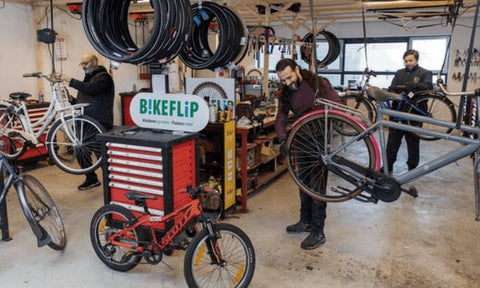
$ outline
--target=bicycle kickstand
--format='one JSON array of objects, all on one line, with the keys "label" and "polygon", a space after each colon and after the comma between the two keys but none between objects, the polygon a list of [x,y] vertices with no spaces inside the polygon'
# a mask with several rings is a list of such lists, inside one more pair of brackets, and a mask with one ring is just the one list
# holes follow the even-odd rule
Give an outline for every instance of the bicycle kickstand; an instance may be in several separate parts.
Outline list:
[{"label": "bicycle kickstand", "polygon": [[409,189],[406,189],[402,187],[401,190],[401,191],[406,193],[415,198],[419,197],[418,196],[418,192],[416,188],[414,188],[416,187],[412,185],[407,188]]}]

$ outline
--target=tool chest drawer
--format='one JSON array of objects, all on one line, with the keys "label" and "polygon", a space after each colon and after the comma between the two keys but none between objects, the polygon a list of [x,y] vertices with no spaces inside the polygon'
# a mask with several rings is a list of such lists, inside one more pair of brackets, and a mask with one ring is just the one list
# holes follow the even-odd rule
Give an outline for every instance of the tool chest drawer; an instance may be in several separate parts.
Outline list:
[{"label": "tool chest drawer", "polygon": [[198,185],[197,134],[188,134],[176,135],[171,133],[154,131],[140,128],[124,127],[118,127],[111,131],[102,134],[97,137],[104,142],[102,156],[104,199],[105,204],[114,203],[126,207],[137,217],[143,212],[143,208],[135,205],[134,201],[127,199],[125,193],[134,191],[154,196],[156,199],[146,200],[151,214],[162,216],[171,212],[192,201],[185,189],[189,185],[193,187]]}]

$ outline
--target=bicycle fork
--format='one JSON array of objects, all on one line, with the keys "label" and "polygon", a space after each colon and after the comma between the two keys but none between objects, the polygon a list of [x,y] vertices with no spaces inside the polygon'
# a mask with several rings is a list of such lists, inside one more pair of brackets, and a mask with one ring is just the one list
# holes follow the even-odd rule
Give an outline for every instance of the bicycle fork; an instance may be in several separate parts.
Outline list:
[{"label": "bicycle fork", "polygon": [[203,228],[207,230],[208,232],[208,241],[206,241],[207,250],[210,257],[211,262],[210,264],[214,265],[218,265],[222,267],[226,266],[226,262],[224,258],[223,257],[218,245],[217,239],[221,238],[220,232],[219,234],[214,227],[214,226],[210,219],[206,218],[208,219],[204,219],[204,221]]}]

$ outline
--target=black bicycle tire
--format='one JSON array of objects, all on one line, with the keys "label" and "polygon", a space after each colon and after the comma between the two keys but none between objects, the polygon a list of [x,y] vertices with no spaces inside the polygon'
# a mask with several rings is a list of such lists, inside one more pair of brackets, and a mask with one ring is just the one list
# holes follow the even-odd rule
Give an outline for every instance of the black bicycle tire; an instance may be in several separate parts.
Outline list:
[{"label": "black bicycle tire", "polygon": [[[248,50],[244,42],[247,32],[243,23],[236,13],[227,7],[211,2],[203,2],[201,7],[202,11],[208,15],[208,18],[197,22],[197,25],[192,25],[191,36],[184,48],[179,54],[180,58],[185,65],[193,69],[207,69],[214,70],[219,67],[225,67],[232,63],[237,63],[242,60]],[[213,19],[216,19],[219,26],[219,42],[214,53],[209,44],[208,38],[209,26]],[[202,19],[200,14],[199,5],[195,4],[191,7],[193,19]]]},{"label": "black bicycle tire", "polygon": [[[344,96],[340,99],[346,103],[344,104],[355,109],[361,112],[363,116],[364,116],[372,123],[374,123],[376,119],[376,111],[375,107],[369,100],[362,96],[348,95]],[[366,111],[367,115],[363,115],[362,111]],[[352,107],[349,103],[356,103]],[[361,110],[360,107],[364,107]]]},{"label": "black bicycle tire", "polygon": [[[0,136],[0,140],[7,140],[8,143],[5,143],[4,149],[8,149],[11,151],[7,154],[4,150],[0,151],[1,154],[7,159],[12,161],[16,160],[22,156],[26,151],[27,150],[27,146],[24,140],[20,138],[19,139],[11,137],[9,135]],[[23,123],[17,115],[13,115],[13,117],[18,119],[18,123],[22,126],[18,129],[18,127],[13,127],[12,129],[25,131],[24,125]],[[13,146],[17,147],[18,142],[16,141],[18,141],[22,144],[20,148],[21,149],[15,148],[16,152],[12,154],[12,150],[11,147]],[[0,117],[2,117],[2,111],[6,111],[7,105],[0,105]],[[1,138],[6,137],[6,139]],[[15,120],[12,121],[15,122]],[[1,122],[0,125],[2,125]]]},{"label": "black bicycle tire", "polygon": [[[419,114],[419,112],[416,107],[420,107],[420,103],[427,101],[432,100],[437,103],[441,103],[442,107],[443,107],[442,112],[443,111],[442,115],[446,116],[446,118],[442,119],[439,117],[433,116],[429,116],[435,119],[444,120],[450,122],[456,122],[457,114],[453,102],[443,95],[433,94],[421,94],[413,97],[412,100],[412,104],[408,105],[407,106],[406,110],[408,113]],[[420,139],[428,141],[433,141],[441,139],[440,137],[431,136],[419,133],[415,133]],[[442,127],[440,128],[445,129],[439,132],[445,133],[449,133],[453,131],[454,128]],[[411,125],[416,125],[416,122],[407,121]],[[427,129],[429,129],[424,125],[428,125],[425,123],[421,126]],[[429,115],[434,112],[427,111]],[[438,129],[439,126],[434,126]]]},{"label": "black bicycle tire", "polygon": [[[231,224],[225,223],[220,223],[218,224],[212,224],[214,232],[221,235],[220,239],[226,239],[226,234],[222,235],[222,231],[227,231],[236,236],[242,245],[242,247],[246,256],[245,269],[245,276],[240,278],[238,282],[234,287],[245,288],[249,286],[254,274],[256,261],[254,248],[252,243],[246,234],[239,228]],[[184,259],[184,274],[188,287],[193,288],[205,287],[196,282],[193,273],[194,257],[194,253],[203,241],[208,241],[209,237],[209,233],[206,228],[195,235],[187,249]],[[227,266],[222,268],[233,267],[231,263],[227,263]],[[222,256],[226,257],[226,253]]]},{"label": "black bicycle tire", "polygon": [[[293,179],[300,189],[315,199],[327,202],[340,202],[352,199],[359,195],[364,190],[354,187],[347,193],[342,193],[331,195],[328,194],[329,187],[324,188],[323,185],[334,185],[335,182],[330,179],[323,179],[327,173],[326,177],[338,177],[339,181],[343,181],[341,176],[330,171],[330,168],[321,163],[324,153],[322,143],[318,138],[324,136],[325,119],[327,119],[336,125],[342,121],[357,133],[340,133],[342,137],[336,137],[337,140],[348,142],[343,138],[349,134],[353,136],[357,135],[365,130],[357,121],[333,112],[329,112],[326,118],[325,112],[318,112],[303,119],[293,127],[287,139],[288,154],[287,161],[288,170]],[[346,159],[353,162],[365,161],[359,164],[369,169],[377,169],[377,156],[375,152],[375,145],[371,135],[366,135],[363,139],[354,142],[349,146],[339,151],[339,155],[343,157],[342,153],[354,153],[355,159]],[[328,144],[330,149],[334,152],[337,148],[333,143],[333,138],[329,138]],[[300,165],[296,159],[297,153],[305,164]],[[321,183],[315,183],[315,179],[319,179]],[[351,151],[349,147],[357,148]],[[326,189],[326,192],[316,191]],[[359,145],[360,149],[352,145]],[[335,127],[330,133],[334,130],[338,132]],[[314,126],[310,128],[307,126]]]},{"label": "black bicycle tire", "polygon": [[[107,266],[115,271],[126,272],[136,267],[142,258],[140,255],[130,255],[126,263],[115,263],[104,254],[104,249],[106,249],[106,245],[101,244],[97,233],[99,225],[102,225],[102,229],[115,225],[123,227],[124,226],[118,223],[121,222],[117,219],[117,223],[112,222],[108,223],[112,219],[105,219],[105,222],[100,223],[105,215],[113,212],[127,221],[121,223],[135,223],[135,217],[131,211],[121,205],[109,204],[98,209],[93,216],[90,225],[90,238],[93,249],[100,260]],[[134,228],[136,234],[137,244],[146,242],[145,241],[141,227]],[[114,228],[121,229],[121,228],[114,227]],[[124,256],[120,259],[123,260]]]},{"label": "black bicycle tire", "polygon": [[[17,188],[17,192],[21,207],[27,220],[32,228],[37,237],[49,237],[49,241],[46,245],[55,250],[63,250],[65,247],[67,242],[65,229],[62,217],[53,199],[40,181],[33,176],[25,174],[19,179],[20,184]],[[50,229],[42,220],[44,220],[46,215],[51,215],[54,219],[55,229],[54,229]],[[42,231],[41,235],[37,235],[35,231],[39,229]],[[48,208],[47,214],[44,214],[46,205]],[[34,185],[39,190],[33,190]],[[52,233],[56,229],[58,233]],[[39,192],[43,195],[40,195],[36,192]],[[38,207],[41,203],[42,207]],[[43,235],[45,233],[48,235]]]},{"label": "black bicycle tire", "polygon": [[[52,141],[52,139],[56,139],[56,135],[63,125],[60,119],[57,119],[52,125],[49,130],[47,134],[46,143],[47,149],[49,153],[50,159],[62,170],[68,173],[77,175],[81,174],[85,174],[93,171],[98,168],[101,164],[102,157],[99,150],[97,151],[100,156],[95,163],[92,163],[92,166],[85,168],[71,168],[64,164],[61,158],[57,153],[57,146],[56,141]],[[85,115],[81,116],[77,116],[74,118],[71,116],[66,116],[64,119],[67,124],[72,121],[77,122],[85,122],[93,127],[92,129],[92,133],[98,131],[95,135],[105,132],[105,128],[97,121],[91,117]],[[79,150],[87,147],[89,155],[90,155],[96,151],[90,151],[90,149],[83,142],[81,147],[75,144],[75,149]],[[97,141],[93,141],[90,146],[93,146],[95,149],[100,150],[100,145]]]},{"label": "black bicycle tire", "polygon": [[[323,35],[328,44],[329,49],[325,56],[322,60],[316,59],[317,66],[322,67],[327,66],[334,62],[338,57],[340,53],[340,43],[338,38],[332,33],[326,30],[322,30],[317,33],[317,35]],[[303,37],[302,42],[309,43],[313,43],[313,34],[309,32]],[[300,57],[308,64],[310,64],[312,52],[309,57]],[[303,44],[302,47],[306,47]],[[314,47],[311,48],[314,49]]]}]

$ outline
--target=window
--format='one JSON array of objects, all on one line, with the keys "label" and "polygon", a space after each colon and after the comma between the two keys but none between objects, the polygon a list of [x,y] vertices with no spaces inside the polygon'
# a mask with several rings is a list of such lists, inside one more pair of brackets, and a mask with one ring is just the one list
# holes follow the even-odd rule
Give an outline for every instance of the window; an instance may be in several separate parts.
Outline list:
[{"label": "window", "polygon": [[[423,38],[417,37],[419,38],[411,38],[411,48],[417,50],[419,53],[419,64],[426,69],[431,70],[435,74],[439,73],[445,58],[449,56],[445,54],[448,42],[448,37],[433,37]],[[441,74],[446,74],[447,72],[446,66]],[[445,61],[448,63],[448,57]]]},{"label": "window", "polygon": [[[370,78],[370,84],[388,89],[396,71],[404,67],[403,60],[403,53],[409,49],[414,49],[419,51],[420,56],[419,61],[419,65],[433,72],[433,77],[432,81],[436,82],[436,75],[439,73],[446,56],[449,36],[423,37],[402,37],[380,38],[367,38],[367,46],[368,68],[377,72],[377,77]],[[324,70],[322,69],[318,71],[319,74],[329,79],[332,85],[347,87],[349,82],[354,80],[359,84],[364,70],[367,66],[365,56],[364,39],[340,39],[342,50],[338,58]],[[271,77],[275,77],[275,68],[276,64],[282,57],[281,49],[278,46],[274,46],[269,55],[269,68]],[[317,41],[317,58],[322,60],[328,51],[328,45],[327,41]],[[298,65],[303,69],[308,69],[308,64],[304,61],[299,56],[297,60]],[[257,62],[257,67],[263,67],[264,55],[260,52]],[[448,69],[448,59],[446,59],[444,68],[441,77],[445,79]],[[296,53],[300,56],[300,48],[298,45]],[[284,53],[284,57],[291,57],[290,54]]]}]

